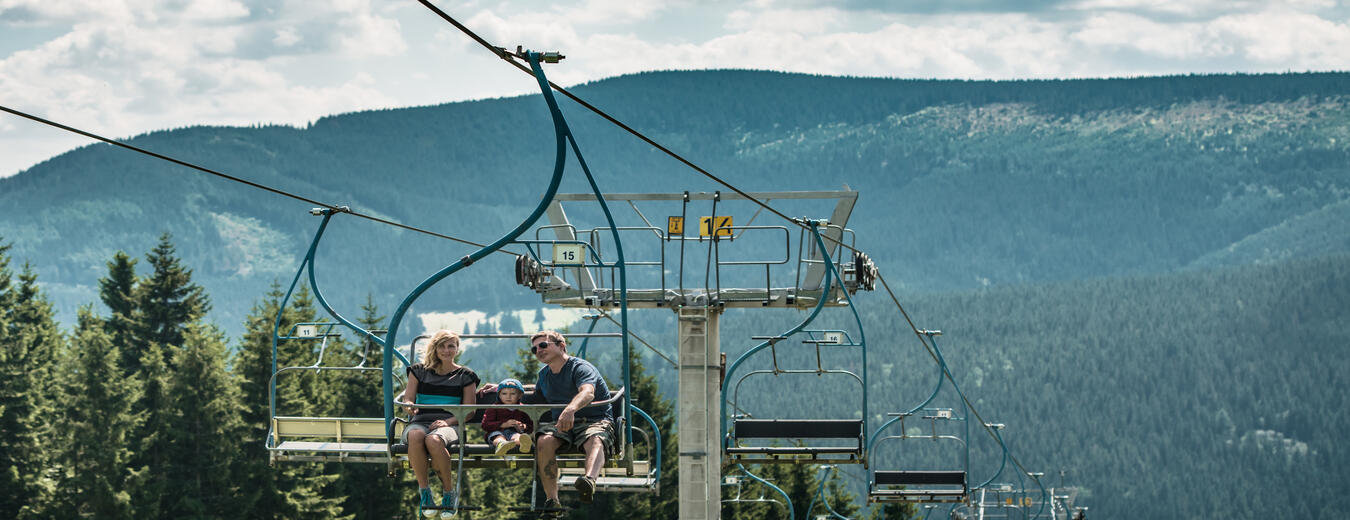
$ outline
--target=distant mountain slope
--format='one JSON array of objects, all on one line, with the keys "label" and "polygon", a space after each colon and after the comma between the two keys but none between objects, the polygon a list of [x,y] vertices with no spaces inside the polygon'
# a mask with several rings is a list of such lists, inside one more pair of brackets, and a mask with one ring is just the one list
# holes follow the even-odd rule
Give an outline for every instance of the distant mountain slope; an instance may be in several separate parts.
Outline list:
[{"label": "distant mountain slope", "polygon": [[[919,327],[943,331],[936,339],[958,384],[988,422],[1007,424],[1002,437],[1027,471],[1044,471],[1049,487],[1061,482],[1082,488],[1079,505],[1091,506],[1090,518],[1341,518],[1350,513],[1350,498],[1334,483],[1350,481],[1350,455],[1340,433],[1350,426],[1350,393],[1341,374],[1350,363],[1350,255],[1339,255],[1195,272],[1013,286],[903,297],[904,308]],[[856,418],[861,402],[857,384],[846,377],[810,373],[740,378],[757,369],[815,369],[820,358],[825,369],[858,369],[857,349],[821,348],[792,339],[778,343],[773,361],[766,350],[727,377],[726,388],[734,389],[738,411],[760,418]],[[855,295],[864,323],[869,364],[871,427],[879,427],[891,412],[908,411],[932,395],[939,377],[936,366],[884,292]],[[963,451],[956,444],[922,440],[890,441],[868,456],[873,469],[961,469]],[[754,310],[728,311],[721,323],[722,346],[731,361],[756,342],[748,338],[781,333],[805,317],[805,313]],[[993,478],[1002,456],[997,444],[974,423],[969,438],[972,484]],[[846,309],[830,309],[811,322],[810,329],[843,329],[860,338]],[[947,383],[928,406],[961,410],[962,403]],[[926,433],[931,423],[913,418],[905,423],[911,434]],[[996,482],[1019,484],[1011,464]],[[865,479],[860,468],[840,466],[841,470]]]},{"label": "distant mountain slope", "polygon": [[1189,267],[1195,268],[1262,263],[1272,263],[1291,258],[1308,258],[1330,253],[1350,250],[1350,201],[1343,200],[1292,218],[1243,238],[1227,247],[1208,254],[1194,261]]},{"label": "distant mountain slope", "polygon": [[[1262,230],[1345,200],[1350,158],[1350,74],[1223,75],[1132,79],[998,82],[837,78],[765,72],[704,71],[637,74],[578,86],[573,91],[743,189],[764,191],[837,189],[844,182],[863,193],[850,225],[892,280],[910,290],[933,290],[1170,271],[1193,265]],[[132,139],[135,144],[285,190],[478,242],[493,240],[536,202],[552,162],[551,124],[537,95],[326,117],[307,128],[189,128],[151,133]],[[236,332],[245,308],[275,280],[289,278],[316,224],[305,205],[103,145],[92,145],[51,159],[0,183],[0,237],[14,243],[13,257],[33,260],[69,323],[76,304],[93,301],[95,282],[114,251],[144,254],[162,231],[173,231],[183,257],[215,297],[217,320]],[[346,218],[338,218],[319,254],[329,297],[353,309],[369,294],[389,308],[423,277],[471,248]],[[587,158],[606,191],[709,191],[723,189],[567,102],[563,105]],[[418,304],[433,309],[496,308],[538,305],[533,298],[495,289],[510,278],[508,266],[484,266],[486,273]],[[1333,252],[1342,246],[1333,241],[1314,249],[1290,248],[1291,255]],[[1294,228],[1279,240],[1299,242]]]}]

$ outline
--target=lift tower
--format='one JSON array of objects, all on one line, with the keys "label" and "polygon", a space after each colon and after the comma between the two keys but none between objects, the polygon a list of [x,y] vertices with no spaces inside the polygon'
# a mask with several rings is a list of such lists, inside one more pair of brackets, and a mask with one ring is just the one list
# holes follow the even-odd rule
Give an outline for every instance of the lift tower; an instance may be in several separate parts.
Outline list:
[{"label": "lift tower", "polygon": [[[812,308],[824,297],[828,306],[847,306],[844,284],[833,284],[828,292],[822,288],[828,266],[819,247],[795,225],[752,225],[762,209],[739,194],[689,192],[669,194],[605,194],[605,201],[630,205],[641,224],[622,228],[627,259],[628,278],[627,301],[628,308],[668,308],[677,314],[678,336],[679,519],[707,520],[720,518],[723,444],[721,387],[725,361],[719,334],[720,317],[726,308]],[[552,242],[552,258],[540,248],[538,264],[526,265],[516,278],[540,293],[545,303],[564,307],[614,309],[621,304],[613,269],[604,267],[605,242],[612,234],[608,227],[579,229],[570,221],[563,204],[570,202],[595,202],[595,194],[558,194],[546,210],[550,225],[539,227],[535,240]],[[759,201],[777,201],[793,206],[834,201],[829,218],[817,221],[831,258],[839,261],[840,244],[851,240],[851,233],[845,227],[859,192],[845,191],[769,192],[745,194]],[[599,267],[581,260],[592,254],[600,258]],[[854,265],[842,264],[843,277],[847,279]]]}]

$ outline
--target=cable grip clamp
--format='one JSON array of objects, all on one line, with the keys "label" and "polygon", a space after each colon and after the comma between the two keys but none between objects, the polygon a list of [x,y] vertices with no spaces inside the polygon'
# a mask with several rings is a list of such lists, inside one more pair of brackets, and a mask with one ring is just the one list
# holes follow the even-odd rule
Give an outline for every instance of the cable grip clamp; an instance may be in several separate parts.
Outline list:
[{"label": "cable grip clamp", "polygon": [[[511,56],[525,60],[528,60],[528,54],[530,51],[525,50],[522,45],[518,45],[514,53],[509,51],[505,48],[501,47],[496,48],[502,57]],[[558,51],[550,51],[546,52],[538,53],[540,61],[544,63],[557,63],[566,57]]]}]

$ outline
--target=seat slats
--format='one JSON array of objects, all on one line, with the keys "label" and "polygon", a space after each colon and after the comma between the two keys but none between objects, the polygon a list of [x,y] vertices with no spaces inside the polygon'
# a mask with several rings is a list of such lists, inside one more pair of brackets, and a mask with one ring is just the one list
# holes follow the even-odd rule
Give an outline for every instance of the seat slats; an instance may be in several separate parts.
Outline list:
[{"label": "seat slats", "polygon": [[[732,460],[756,463],[781,463],[815,461],[835,463],[858,463],[862,462],[863,442],[863,427],[862,420],[782,419],[737,419],[733,425],[734,444],[724,450]],[[849,445],[820,446],[806,445],[784,446],[743,446],[740,441],[749,439],[802,439],[845,440],[850,441]]]},{"label": "seat slats", "polygon": [[[385,439],[385,425],[382,418],[315,417],[274,417],[273,422],[275,435],[279,437],[315,437],[345,439],[349,438],[372,439]],[[402,431],[396,429],[396,433]]]},{"label": "seat slats", "polygon": [[[656,482],[653,478],[644,475],[631,477],[613,477],[601,476],[596,481],[596,491],[622,492],[656,492],[655,486]],[[564,475],[559,478],[559,490],[565,492],[574,492],[575,490],[572,486],[580,475]]]},{"label": "seat slats", "polygon": [[286,441],[279,444],[276,449],[283,452],[343,453],[380,454],[386,454],[386,445],[382,443],[325,442],[303,441]]},{"label": "seat slats", "polygon": [[966,492],[962,490],[943,491],[931,490],[874,490],[868,495],[868,500],[875,503],[884,502],[901,502],[916,503],[939,502],[947,503],[952,502],[963,502],[966,498]]},{"label": "seat slats", "polygon": [[799,419],[784,420],[780,419],[737,419],[734,424],[734,436],[741,438],[862,438],[862,420],[821,420]]},{"label": "seat slats", "polygon": [[[968,493],[966,481],[967,474],[963,471],[945,471],[920,470],[916,471],[874,471],[873,481],[869,486],[868,501],[873,502],[956,502],[963,501]],[[906,486],[903,488],[893,488],[885,486]]]},{"label": "seat slats", "polygon": [[729,448],[725,451],[730,454],[763,454],[778,455],[801,454],[855,454],[860,451],[859,448],[852,447],[751,447],[737,447]]},{"label": "seat slats", "polygon": [[965,486],[966,478],[966,473],[962,471],[875,471],[874,480],[877,485],[946,485]]},{"label": "seat slats", "polygon": [[[601,469],[601,476],[621,476],[625,477],[629,476],[626,468],[619,466],[607,466]],[[634,461],[633,470],[633,475],[642,475],[650,472],[650,463],[647,461]],[[564,467],[559,469],[561,474],[575,476],[584,474],[584,468],[579,466],[577,467]]]}]

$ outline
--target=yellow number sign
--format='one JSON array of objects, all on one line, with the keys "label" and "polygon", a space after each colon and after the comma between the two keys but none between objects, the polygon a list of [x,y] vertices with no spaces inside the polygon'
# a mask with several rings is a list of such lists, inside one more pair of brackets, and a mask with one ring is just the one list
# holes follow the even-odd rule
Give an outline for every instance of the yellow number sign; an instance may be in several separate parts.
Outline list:
[{"label": "yellow number sign", "polygon": [[705,216],[700,218],[700,236],[708,237],[713,236],[715,229],[717,237],[728,237],[732,236],[732,231],[729,227],[733,226],[733,220],[731,216],[717,216],[714,223],[714,217]]},{"label": "yellow number sign", "polygon": [[684,231],[684,217],[680,217],[670,216],[668,220],[667,230],[669,235],[683,235]]}]

